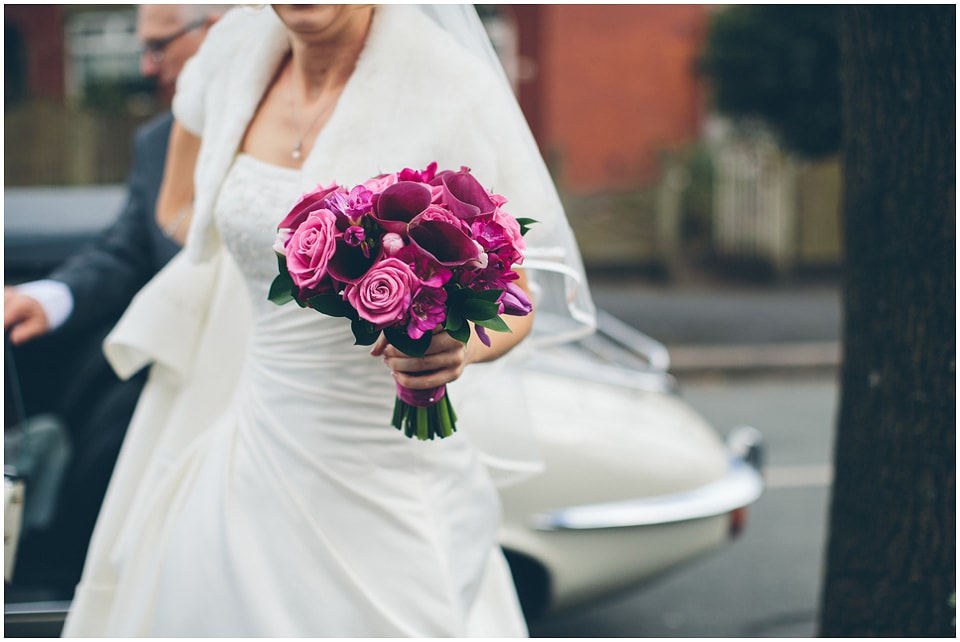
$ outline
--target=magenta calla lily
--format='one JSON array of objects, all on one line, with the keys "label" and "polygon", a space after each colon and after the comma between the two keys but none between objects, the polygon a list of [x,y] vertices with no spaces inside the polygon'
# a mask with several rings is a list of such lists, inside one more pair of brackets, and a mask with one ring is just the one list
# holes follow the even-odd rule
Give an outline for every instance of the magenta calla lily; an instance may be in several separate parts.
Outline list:
[{"label": "magenta calla lily", "polygon": [[374,219],[387,231],[401,234],[405,233],[408,223],[430,205],[432,196],[429,187],[423,184],[404,180],[385,188],[374,201]]},{"label": "magenta calla lily", "polygon": [[439,264],[445,266],[462,266],[478,260],[481,252],[481,248],[460,225],[446,220],[417,217],[409,224],[408,233],[412,244]]},{"label": "magenta calla lily", "polygon": [[446,172],[438,176],[444,189],[444,201],[451,212],[460,218],[468,220],[480,215],[490,214],[495,210],[496,206],[489,193],[466,169],[459,172]]},{"label": "magenta calla lily", "polygon": [[380,256],[373,252],[365,252],[363,246],[358,245],[354,246],[341,237],[337,239],[335,252],[326,265],[326,271],[334,279],[343,283],[354,283],[360,280],[377,262]]}]

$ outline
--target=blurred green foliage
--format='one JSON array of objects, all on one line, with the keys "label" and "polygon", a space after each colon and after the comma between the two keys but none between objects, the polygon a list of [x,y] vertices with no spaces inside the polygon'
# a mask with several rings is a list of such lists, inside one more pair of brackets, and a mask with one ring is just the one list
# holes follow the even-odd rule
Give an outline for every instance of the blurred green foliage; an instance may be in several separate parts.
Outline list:
[{"label": "blurred green foliage", "polygon": [[818,158],[837,152],[841,142],[841,116],[838,20],[837,7],[826,5],[731,5],[713,13],[705,47],[699,62],[700,71],[712,81],[714,107],[722,114],[735,118],[758,118],[769,125],[788,149],[800,156]]}]

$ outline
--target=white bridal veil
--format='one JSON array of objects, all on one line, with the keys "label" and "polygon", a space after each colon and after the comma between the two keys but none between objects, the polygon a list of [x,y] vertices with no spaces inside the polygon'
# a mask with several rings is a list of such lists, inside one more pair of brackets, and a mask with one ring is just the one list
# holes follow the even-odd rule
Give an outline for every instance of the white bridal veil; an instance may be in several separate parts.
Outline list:
[{"label": "white bridal veil", "polygon": [[507,209],[513,215],[533,218],[538,221],[526,236],[527,247],[523,264],[536,305],[533,329],[529,339],[510,355],[492,363],[472,365],[451,387],[460,417],[460,427],[475,442],[496,483],[501,486],[513,484],[543,469],[536,437],[533,433],[531,414],[538,411],[524,388],[524,381],[517,363],[526,353],[582,337],[594,331],[596,316],[580,253],[552,179],[514,94],[511,84],[479,16],[471,4],[418,5],[420,10],[451,35],[459,44],[485,63],[499,80],[499,89],[504,95],[496,102],[507,106],[503,125],[515,137],[510,153],[522,156],[512,167],[522,167],[528,172],[521,181],[535,184],[530,191],[539,195],[536,212],[513,212],[507,203]]},{"label": "white bridal veil", "polygon": [[523,139],[518,146],[526,157],[523,165],[529,169],[529,176],[524,179],[538,182],[547,202],[543,204],[543,210],[533,213],[510,213],[539,220],[526,237],[528,245],[523,266],[526,270],[536,299],[536,316],[531,342],[537,346],[566,342],[591,333],[595,325],[595,310],[589,290],[580,254],[553,182],[524,116],[514,96],[510,82],[488,36],[483,24],[472,4],[432,4],[416,5],[464,47],[486,63],[500,80],[502,89],[517,121],[514,128]]}]

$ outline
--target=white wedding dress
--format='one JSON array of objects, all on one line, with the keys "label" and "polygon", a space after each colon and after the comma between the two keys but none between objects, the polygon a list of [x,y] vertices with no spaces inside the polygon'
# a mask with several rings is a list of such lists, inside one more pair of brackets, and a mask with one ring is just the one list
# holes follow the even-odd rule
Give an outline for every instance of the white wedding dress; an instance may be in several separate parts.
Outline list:
[{"label": "white wedding dress", "polygon": [[[493,483],[509,484],[541,468],[517,369],[511,362],[529,348],[582,336],[593,328],[593,308],[576,244],[545,166],[507,83],[416,7],[379,4],[356,68],[300,171],[284,170],[235,153],[290,43],[285,26],[269,6],[233,8],[211,28],[199,52],[183,67],[173,108],[179,124],[202,139],[196,169],[193,219],[185,248],[139,293],[103,345],[109,360],[122,378],[149,366],[150,375],[120,452],[63,636],[309,636],[524,636],[526,630],[508,568],[496,541],[501,509]],[[442,168],[470,167],[481,182],[509,199],[509,213],[538,219],[527,239],[524,265],[536,304],[534,332],[505,358],[470,366],[449,389],[459,417],[457,435],[429,443],[409,439],[390,425],[395,388],[387,367],[354,344],[348,321],[289,304],[277,307],[266,298],[278,266],[272,249],[276,225],[300,194],[321,184],[355,185],[381,172],[424,167],[433,160]],[[484,33],[472,5],[469,9],[468,31]]]},{"label": "white wedding dress", "polygon": [[354,346],[348,321],[289,304],[279,307],[265,297],[278,268],[272,247],[277,219],[299,197],[299,171],[270,165],[243,154],[233,164],[217,202],[215,216],[222,240],[243,276],[252,313],[248,344],[233,400],[224,413],[169,465],[161,483],[135,502],[114,557],[119,579],[106,635],[180,637],[185,636],[358,637],[524,636],[526,631],[509,572],[496,541],[500,509],[497,493],[474,449],[462,434],[430,443],[408,439],[390,425],[395,388],[388,369],[363,346]]}]

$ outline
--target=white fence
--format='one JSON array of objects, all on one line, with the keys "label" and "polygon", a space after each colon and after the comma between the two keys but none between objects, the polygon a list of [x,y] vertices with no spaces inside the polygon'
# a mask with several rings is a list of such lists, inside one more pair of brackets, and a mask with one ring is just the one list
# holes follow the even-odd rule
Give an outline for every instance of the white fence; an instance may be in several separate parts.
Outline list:
[{"label": "white fence", "polygon": [[775,141],[769,136],[758,134],[742,138],[727,137],[714,146],[715,174],[713,215],[713,246],[718,255],[738,259],[755,259],[768,262],[781,274],[789,273],[796,261],[797,230],[797,187],[798,163],[780,150]]}]

